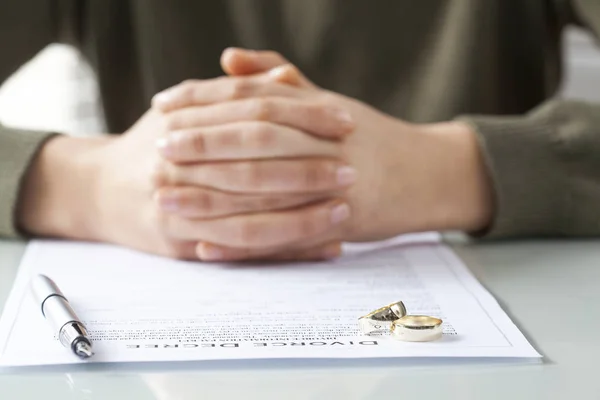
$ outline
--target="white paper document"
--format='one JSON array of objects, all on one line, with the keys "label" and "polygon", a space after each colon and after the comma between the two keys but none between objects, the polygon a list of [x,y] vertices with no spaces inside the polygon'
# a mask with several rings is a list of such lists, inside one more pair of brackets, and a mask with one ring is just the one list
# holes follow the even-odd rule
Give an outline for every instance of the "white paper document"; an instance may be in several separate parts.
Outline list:
[{"label": "white paper document", "polygon": [[[108,245],[38,240],[29,245],[0,321],[0,366],[15,366],[107,362],[296,358],[461,357],[490,357],[532,359],[540,357],[491,296],[447,246],[440,242],[437,233],[404,236],[382,242],[346,246],[344,256],[331,262],[274,264],[209,264],[175,261]],[[95,352],[91,361],[80,361],[54,338],[29,290],[29,280],[36,273],[44,273],[56,282],[90,332]],[[400,342],[385,334],[374,336],[362,335],[358,328],[358,317],[382,306],[401,299],[410,314],[430,315],[443,319],[443,337],[439,341],[418,343]]]}]

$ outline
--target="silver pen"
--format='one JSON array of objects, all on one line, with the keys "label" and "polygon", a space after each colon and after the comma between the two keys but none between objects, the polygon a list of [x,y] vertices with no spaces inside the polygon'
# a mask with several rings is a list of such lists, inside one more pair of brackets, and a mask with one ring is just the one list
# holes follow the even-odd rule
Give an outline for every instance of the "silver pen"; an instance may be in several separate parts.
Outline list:
[{"label": "silver pen", "polygon": [[82,359],[87,359],[93,355],[92,344],[85,327],[74,312],[66,298],[57,286],[51,279],[44,275],[36,275],[31,282],[31,290],[37,304],[41,307],[41,311],[44,317],[49,323],[61,343],[65,347],[70,348],[75,355]]}]

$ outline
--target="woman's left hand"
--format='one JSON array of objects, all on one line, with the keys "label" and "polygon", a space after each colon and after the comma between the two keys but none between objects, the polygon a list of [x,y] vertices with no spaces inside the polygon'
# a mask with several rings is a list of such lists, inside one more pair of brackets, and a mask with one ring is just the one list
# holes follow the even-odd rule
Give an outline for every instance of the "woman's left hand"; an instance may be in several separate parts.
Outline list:
[{"label": "woman's left hand", "polygon": [[[350,208],[340,211],[350,213],[345,221],[315,235],[312,226],[317,223],[310,218],[298,219],[297,209],[272,213],[266,212],[261,215],[263,222],[275,218],[296,234],[288,241],[282,236],[277,246],[253,244],[252,248],[235,246],[228,247],[222,243],[200,243],[199,256],[207,260],[230,260],[295,258],[298,254],[325,243],[333,243],[329,256],[337,256],[340,241],[365,241],[385,239],[402,233],[450,229],[474,230],[483,228],[489,220],[491,212],[489,183],[474,133],[464,125],[452,122],[428,125],[416,125],[391,117],[361,102],[317,87],[290,65],[274,68],[273,73],[289,84],[284,97],[262,96],[259,87],[247,87],[237,92],[235,98],[216,99],[207,82],[197,81],[169,89],[166,95],[157,96],[154,106],[171,116],[177,122],[179,141],[193,141],[198,132],[194,128],[205,123],[207,105],[219,101],[238,101],[242,97],[258,103],[267,112],[283,103],[288,104],[292,114],[294,105],[308,104],[324,110],[339,109],[349,111],[355,128],[353,133],[342,139],[340,145],[343,159],[353,169],[346,172],[350,175],[356,175],[356,181],[342,196]],[[266,177],[283,169],[293,170],[310,161],[299,154],[293,155],[293,149],[287,149],[284,159],[273,156],[255,160]],[[184,158],[170,157],[172,163],[207,163],[201,154],[194,154],[193,149],[186,149]],[[311,192],[311,182],[304,181],[301,196]],[[236,163],[236,154],[228,154],[228,161],[218,161],[223,164]],[[278,57],[269,52],[266,64],[273,64]],[[259,236],[261,227],[255,227]],[[298,232],[305,234],[299,239]]]}]

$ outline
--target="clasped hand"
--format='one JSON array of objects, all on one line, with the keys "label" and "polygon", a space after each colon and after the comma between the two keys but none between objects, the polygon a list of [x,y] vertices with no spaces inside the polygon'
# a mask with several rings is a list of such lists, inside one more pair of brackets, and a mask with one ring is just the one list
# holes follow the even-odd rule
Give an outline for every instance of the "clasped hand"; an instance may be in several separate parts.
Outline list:
[{"label": "clasped hand", "polygon": [[329,104],[292,68],[284,67],[265,74],[239,77],[228,77],[205,81],[187,81],[157,96],[153,104],[164,118],[166,131],[157,141],[157,148],[162,157],[157,163],[154,173],[155,196],[156,204],[163,213],[162,224],[172,237],[184,240],[197,239],[196,254],[203,260],[228,260],[260,257],[279,258],[314,258],[335,257],[339,252],[339,235],[341,224],[350,216],[350,208],[343,194],[356,180],[356,171],[344,157],[341,140],[353,131],[354,124],[349,112],[334,104]]},{"label": "clasped hand", "polygon": [[[340,255],[341,242],[384,239],[401,233],[468,225],[454,206],[472,193],[447,196],[453,183],[448,183],[448,177],[470,179],[468,171],[444,166],[444,162],[462,165],[451,161],[447,155],[457,150],[453,157],[467,160],[451,135],[440,135],[436,129],[426,129],[388,116],[363,103],[317,87],[277,54],[232,50],[224,54],[222,64],[229,76],[205,81],[187,81],[157,95],[150,110],[124,135],[107,143],[97,154],[102,165],[98,179],[102,202],[94,207],[97,212],[92,239],[115,243],[174,258],[210,260],[291,259],[295,260],[332,258]],[[449,200],[439,205],[443,193]]]}]

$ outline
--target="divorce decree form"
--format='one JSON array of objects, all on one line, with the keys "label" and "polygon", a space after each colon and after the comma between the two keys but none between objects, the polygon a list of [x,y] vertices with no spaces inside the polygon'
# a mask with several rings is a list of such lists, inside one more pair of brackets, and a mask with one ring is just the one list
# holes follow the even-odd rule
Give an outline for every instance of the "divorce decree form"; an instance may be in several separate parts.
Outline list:
[{"label": "divorce decree form", "polygon": [[[175,261],[114,246],[73,242],[37,241],[29,245],[0,321],[0,366],[14,366],[109,362],[136,362],[200,360],[292,358],[463,357],[486,357],[534,359],[540,357],[494,299],[447,246],[439,241],[439,234],[406,235],[378,243],[346,245],[343,257],[329,262],[274,264],[217,264]],[[36,273],[44,273],[55,281],[89,330],[96,354],[88,362],[77,359],[54,338],[29,290],[29,280]],[[443,338],[435,342],[415,343],[397,341],[387,334],[363,336],[358,328],[358,317],[380,307],[400,300],[404,302],[409,314],[431,315],[443,319]]]}]

